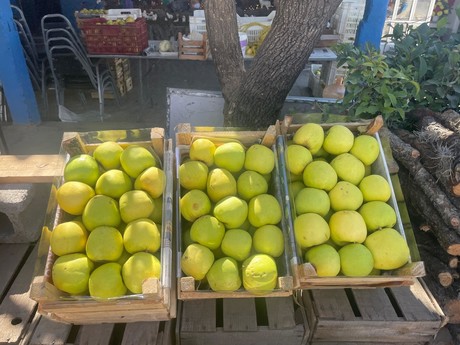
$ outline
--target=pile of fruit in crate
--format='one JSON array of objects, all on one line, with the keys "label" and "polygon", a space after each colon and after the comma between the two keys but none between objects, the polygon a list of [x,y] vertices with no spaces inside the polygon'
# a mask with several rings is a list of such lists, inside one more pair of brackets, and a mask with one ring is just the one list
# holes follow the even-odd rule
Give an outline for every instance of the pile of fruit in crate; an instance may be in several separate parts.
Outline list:
[{"label": "pile of fruit in crate", "polygon": [[65,213],[65,218],[52,230],[50,241],[50,249],[57,257],[52,267],[52,281],[57,288],[71,295],[89,295],[96,298],[109,298],[142,293],[142,283],[147,278],[160,278],[161,268],[159,257],[161,243],[162,197],[166,181],[166,177],[160,161],[152,149],[142,146],[133,144],[123,147],[112,141],[107,141],[96,147],[92,154],[81,154],[71,157],[64,169],[64,182],[57,188],[56,197],[59,206]]},{"label": "pile of fruit in crate", "polygon": [[325,130],[319,124],[309,123],[301,126],[287,144],[285,155],[286,159],[286,166],[289,176],[289,191],[293,209],[293,224],[296,242],[304,259],[315,267],[318,277],[333,277],[339,275],[351,277],[360,277],[380,274],[387,270],[393,270],[404,266],[410,259],[410,252],[404,236],[394,228],[397,222],[397,212],[388,202],[393,191],[388,180],[381,175],[372,173],[371,166],[379,157],[380,147],[376,138],[371,135],[363,134],[356,136],[347,126],[336,124]]},{"label": "pile of fruit in crate", "polygon": [[182,242],[183,252],[180,262],[182,272],[198,281],[206,282],[213,291],[235,291],[243,288],[251,293],[260,294],[270,292],[276,288],[279,272],[276,260],[284,253],[284,235],[280,225],[283,210],[271,187],[276,158],[273,150],[261,144],[252,144],[246,149],[239,141],[230,141],[218,144],[206,138],[198,138],[192,142],[188,155],[183,160],[178,168],[181,195],[179,206],[182,219]]}]

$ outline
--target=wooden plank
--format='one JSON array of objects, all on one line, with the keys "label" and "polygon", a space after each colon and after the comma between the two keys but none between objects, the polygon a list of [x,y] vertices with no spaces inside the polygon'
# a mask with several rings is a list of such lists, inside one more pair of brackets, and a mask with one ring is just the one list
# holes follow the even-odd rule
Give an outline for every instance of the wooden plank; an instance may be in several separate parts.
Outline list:
[{"label": "wooden plank", "polygon": [[11,282],[17,269],[21,262],[29,247],[29,244],[0,244],[0,275],[2,278],[0,281],[0,296],[3,296],[7,287]]},{"label": "wooden plank", "polygon": [[363,320],[371,320],[375,321],[384,320],[400,320],[384,289],[355,289],[351,290],[360,312]]},{"label": "wooden plank", "polygon": [[45,317],[40,317],[39,322],[32,335],[28,345],[45,345],[49,344],[58,345],[65,345],[66,343],[72,327],[72,325],[68,324],[60,323],[52,320]]},{"label": "wooden plank", "polygon": [[248,299],[238,299],[228,298],[223,300],[223,327],[224,331],[257,331],[257,318],[255,300],[254,298]]},{"label": "wooden plank", "polygon": [[283,297],[279,298],[265,298],[269,327],[269,329],[293,329],[296,325],[294,314],[294,308],[293,301],[291,297]]},{"label": "wooden plank", "polygon": [[97,325],[89,325],[81,326],[76,340],[75,345],[109,345],[111,338],[114,326],[114,324],[99,324]]},{"label": "wooden plank", "polygon": [[126,325],[124,332],[122,341],[122,345],[154,345],[158,344],[157,339],[159,330],[160,322],[138,322],[136,323],[131,323]]},{"label": "wooden plank", "polygon": [[29,254],[27,260],[9,290],[0,307],[0,343],[15,343],[19,341],[27,329],[31,317],[35,311],[36,302],[29,298],[29,289],[31,282],[37,254],[38,246],[35,246],[34,250]]},{"label": "wooden plank", "polygon": [[54,178],[62,174],[64,163],[64,157],[57,154],[55,155],[0,155],[0,183],[52,183]]},{"label": "wooden plank", "polygon": [[347,296],[344,289],[325,289],[323,290],[312,290],[312,294],[313,300],[315,304],[318,319],[347,320],[352,320],[357,319],[350,304]]},{"label": "wooden plank", "polygon": [[196,300],[184,301],[182,304],[181,329],[181,332],[195,332],[199,331],[204,332],[216,332],[216,299],[210,299],[208,300]]}]

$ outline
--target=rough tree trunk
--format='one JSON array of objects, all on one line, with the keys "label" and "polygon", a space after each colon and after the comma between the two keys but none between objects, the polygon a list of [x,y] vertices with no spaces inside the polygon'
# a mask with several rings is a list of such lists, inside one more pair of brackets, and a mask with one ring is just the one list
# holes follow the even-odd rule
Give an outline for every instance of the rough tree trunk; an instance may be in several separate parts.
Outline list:
[{"label": "rough tree trunk", "polygon": [[278,117],[284,102],[288,94],[300,73],[304,68],[313,49],[328,21],[335,12],[342,0],[312,0],[308,1],[288,0],[281,0],[277,1],[276,15],[268,34],[253,60],[250,67],[246,72],[239,43],[234,0],[207,0],[205,8],[205,13],[207,20],[207,29],[211,52],[221,86],[225,102],[224,111],[224,125],[229,126],[263,128],[274,123]]}]

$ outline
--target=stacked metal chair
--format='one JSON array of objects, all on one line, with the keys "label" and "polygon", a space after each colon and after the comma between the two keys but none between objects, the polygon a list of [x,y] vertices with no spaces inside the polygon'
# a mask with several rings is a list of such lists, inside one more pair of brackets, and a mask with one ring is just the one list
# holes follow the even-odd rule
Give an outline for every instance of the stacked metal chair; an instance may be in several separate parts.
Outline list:
[{"label": "stacked metal chair", "polygon": [[100,120],[103,121],[104,115],[104,94],[106,89],[110,88],[113,92],[118,103],[119,97],[114,79],[108,68],[104,65],[100,63],[94,63],[88,58],[86,50],[81,41],[79,36],[68,19],[64,16],[60,14],[50,14],[44,16],[41,20],[41,27],[46,55],[54,82],[56,93],[56,99],[58,106],[64,106],[64,100],[65,80],[66,76],[64,71],[59,69],[61,60],[66,59],[76,62],[86,76],[92,87],[97,90],[99,101],[99,112]]},{"label": "stacked metal chair", "polygon": [[39,51],[37,43],[31,32],[27,22],[21,9],[17,6],[11,5],[13,16],[22,46],[24,55],[33,87],[41,93],[42,100],[45,112],[48,110],[48,104],[47,91],[49,75],[49,68],[46,57],[43,53]]}]

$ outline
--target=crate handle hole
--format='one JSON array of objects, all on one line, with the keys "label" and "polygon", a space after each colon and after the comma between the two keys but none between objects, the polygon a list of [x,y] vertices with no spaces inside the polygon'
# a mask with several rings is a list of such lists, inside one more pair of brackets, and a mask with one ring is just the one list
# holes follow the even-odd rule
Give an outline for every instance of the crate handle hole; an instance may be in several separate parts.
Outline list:
[{"label": "crate handle hole", "polygon": [[362,316],[358,306],[354,295],[351,288],[345,288],[345,292],[349,301],[350,305],[355,316],[356,317],[360,317]]},{"label": "crate handle hole", "polygon": [[16,317],[12,319],[11,322],[12,325],[17,325],[21,323],[22,323],[22,318],[18,317]]},{"label": "crate handle hole", "polygon": [[404,317],[404,315],[391,289],[389,288],[384,288],[384,290],[388,297],[392,306],[393,306],[394,310],[398,317]]}]

